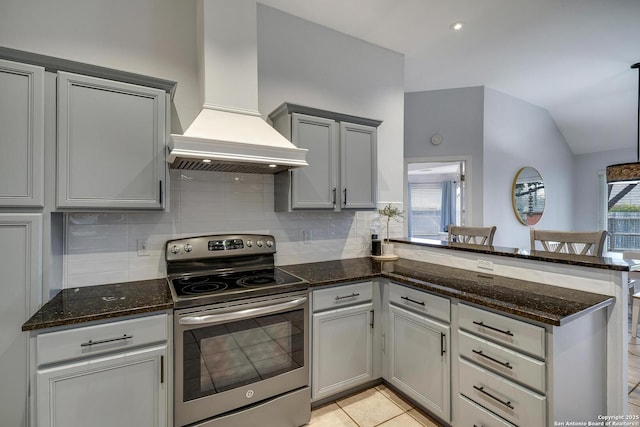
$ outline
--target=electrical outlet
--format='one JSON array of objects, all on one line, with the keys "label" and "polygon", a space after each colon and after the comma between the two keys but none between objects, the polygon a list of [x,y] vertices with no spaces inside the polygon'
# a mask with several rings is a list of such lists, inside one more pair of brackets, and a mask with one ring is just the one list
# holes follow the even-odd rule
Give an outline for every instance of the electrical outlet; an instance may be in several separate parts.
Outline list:
[{"label": "electrical outlet", "polygon": [[487,270],[491,270],[492,271],[494,269],[493,262],[486,260],[478,259],[477,262],[477,267],[481,269]]},{"label": "electrical outlet", "polygon": [[308,230],[303,230],[302,233],[303,243],[307,244],[311,242],[312,238],[312,234],[311,230],[310,230],[306,229]]},{"label": "electrical outlet", "polygon": [[140,256],[149,256],[150,254],[148,245],[148,241],[145,239],[138,239],[137,242],[137,255]]}]

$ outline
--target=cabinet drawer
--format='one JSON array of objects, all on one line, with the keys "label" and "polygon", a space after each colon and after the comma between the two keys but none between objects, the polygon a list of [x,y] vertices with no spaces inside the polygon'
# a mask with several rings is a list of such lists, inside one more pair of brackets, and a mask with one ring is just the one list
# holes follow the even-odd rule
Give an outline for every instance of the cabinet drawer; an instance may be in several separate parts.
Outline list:
[{"label": "cabinet drawer", "polygon": [[450,323],[450,302],[448,299],[407,287],[395,284],[391,284],[390,289],[390,302],[396,305],[410,309],[414,311],[426,314],[431,317]]},{"label": "cabinet drawer", "polygon": [[325,289],[313,290],[313,311],[325,310],[343,306],[357,304],[372,300],[373,294],[373,285],[371,281],[356,283],[333,287]]},{"label": "cabinet drawer", "polygon": [[461,356],[495,372],[509,379],[527,386],[545,394],[545,381],[546,369],[544,362],[528,357],[516,352],[462,331],[459,331],[459,351]]},{"label": "cabinet drawer", "polygon": [[459,310],[459,322],[460,328],[523,352],[545,359],[545,329],[508,317],[472,307],[460,303]]},{"label": "cabinet drawer", "polygon": [[463,396],[460,396],[459,403],[460,401],[459,409],[460,407],[459,413],[460,415],[458,424],[463,427],[513,427],[515,426],[508,422],[488,411],[484,408],[476,404]]},{"label": "cabinet drawer", "polygon": [[544,426],[546,420],[545,397],[541,396],[484,369],[476,366],[460,358],[459,387],[460,393],[481,406],[517,425],[531,427]]},{"label": "cabinet drawer", "polygon": [[168,336],[167,329],[167,315],[164,314],[127,320],[48,333],[39,334],[36,339],[37,351],[37,366],[72,359],[102,354],[108,352],[142,345],[167,341]]}]

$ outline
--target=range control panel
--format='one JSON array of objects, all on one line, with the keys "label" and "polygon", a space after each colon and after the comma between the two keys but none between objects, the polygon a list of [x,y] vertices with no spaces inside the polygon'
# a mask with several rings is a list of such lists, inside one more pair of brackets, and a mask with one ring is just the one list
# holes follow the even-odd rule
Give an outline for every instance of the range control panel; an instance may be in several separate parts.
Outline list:
[{"label": "range control panel", "polygon": [[221,235],[201,236],[181,239],[171,240],[166,243],[166,248],[165,253],[167,261],[173,261],[206,258],[213,258],[231,256],[239,256],[265,254],[272,254],[276,252],[275,238],[271,235],[253,235]]}]

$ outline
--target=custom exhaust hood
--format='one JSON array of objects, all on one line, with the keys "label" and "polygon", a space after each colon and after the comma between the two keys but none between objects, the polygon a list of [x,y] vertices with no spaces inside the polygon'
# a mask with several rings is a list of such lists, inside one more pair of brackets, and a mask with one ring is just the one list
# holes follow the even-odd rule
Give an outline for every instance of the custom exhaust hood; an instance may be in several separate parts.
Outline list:
[{"label": "custom exhaust hood", "polygon": [[168,161],[173,169],[181,169],[257,173],[272,173],[307,165],[305,158],[307,150],[298,148],[264,121],[258,111],[257,56],[257,9],[255,0],[198,0],[199,66],[200,86],[203,104],[202,110],[183,135],[171,134]]}]

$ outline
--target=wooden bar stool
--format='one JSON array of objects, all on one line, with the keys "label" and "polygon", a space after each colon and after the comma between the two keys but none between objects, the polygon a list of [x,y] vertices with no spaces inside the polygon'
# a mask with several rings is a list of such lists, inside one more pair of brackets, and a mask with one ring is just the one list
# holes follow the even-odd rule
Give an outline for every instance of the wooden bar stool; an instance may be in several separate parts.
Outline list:
[{"label": "wooden bar stool", "polygon": [[640,292],[632,294],[632,327],[631,338],[636,338],[638,331],[638,323],[640,312]]}]

